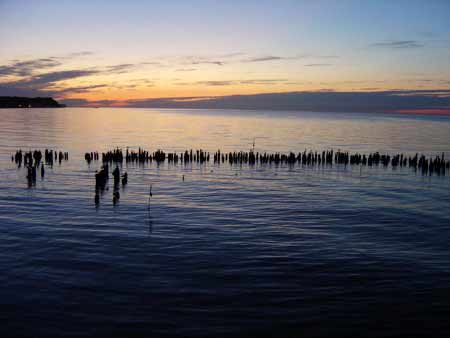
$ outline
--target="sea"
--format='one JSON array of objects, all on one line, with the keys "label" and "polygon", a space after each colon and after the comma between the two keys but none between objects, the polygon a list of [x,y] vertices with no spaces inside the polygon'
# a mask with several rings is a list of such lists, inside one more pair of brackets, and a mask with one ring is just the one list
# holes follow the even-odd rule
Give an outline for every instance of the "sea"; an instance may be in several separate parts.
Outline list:
[{"label": "sea", "polygon": [[[412,168],[387,166],[274,164],[259,165],[219,163],[123,163],[118,169],[128,173],[128,184],[120,188],[120,201],[114,205],[112,181],[108,183],[98,206],[95,202],[95,172],[101,168],[101,161],[85,162],[85,152],[105,152],[112,149],[178,152],[200,149],[212,153],[217,151],[294,152],[330,150],[369,153],[442,156],[450,160],[450,117],[429,115],[218,110],[190,110],[110,108],[81,108],[41,109],[0,109],[0,337],[326,337],[340,335],[350,337],[445,336],[450,326],[450,175],[424,175]],[[19,167],[10,158],[18,150],[47,149],[70,153],[68,160],[45,167],[45,176],[29,186],[24,166]]]}]

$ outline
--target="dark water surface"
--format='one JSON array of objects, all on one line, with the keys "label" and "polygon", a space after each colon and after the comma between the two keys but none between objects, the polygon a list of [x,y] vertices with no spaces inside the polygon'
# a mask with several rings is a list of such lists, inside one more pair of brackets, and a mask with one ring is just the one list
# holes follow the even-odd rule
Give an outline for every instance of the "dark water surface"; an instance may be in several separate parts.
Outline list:
[{"label": "dark water surface", "polygon": [[[103,195],[99,208],[94,205],[94,174],[101,163],[86,164],[83,157],[86,151],[104,151],[116,146],[171,151],[202,148],[208,151],[250,150],[254,138],[256,151],[292,151],[336,149],[364,152],[444,154],[450,158],[450,118],[398,115],[253,112],[148,110],[144,109],[67,109],[0,110],[0,337],[194,337],[327,336],[340,333],[349,336],[443,336],[450,325],[450,176],[422,176],[408,168],[391,169],[366,167],[238,166],[209,164],[199,165],[123,165],[129,176],[129,185],[122,190],[119,204],[112,206],[112,187]],[[45,180],[38,179],[35,187],[28,188],[25,169],[18,169],[9,157],[20,146],[24,150],[47,147],[69,152],[69,161],[47,168]],[[148,191],[151,183],[153,187],[150,216],[148,212]]]}]

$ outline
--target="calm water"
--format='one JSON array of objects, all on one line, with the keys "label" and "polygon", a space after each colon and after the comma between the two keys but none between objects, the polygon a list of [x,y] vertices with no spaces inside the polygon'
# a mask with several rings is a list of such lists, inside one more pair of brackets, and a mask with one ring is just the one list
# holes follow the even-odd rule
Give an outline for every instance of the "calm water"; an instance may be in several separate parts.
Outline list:
[{"label": "calm water", "polygon": [[[127,109],[68,109],[0,110],[0,337],[130,337],[301,336],[325,336],[339,333],[351,336],[438,335],[450,326],[450,176],[420,176],[408,168],[397,169],[346,167],[259,166],[201,165],[123,165],[129,174],[129,185],[121,191],[120,204],[112,206],[112,189],[104,193],[99,209],[94,206],[94,174],[100,163],[85,164],[85,151],[104,151],[116,146],[171,151],[201,148],[210,151],[250,150],[254,138],[256,151],[293,151],[335,149],[364,152],[375,151],[450,155],[450,118],[394,115],[292,113],[288,114],[228,111],[190,111]],[[69,161],[47,169],[45,179],[38,178],[36,187],[28,188],[25,169],[18,169],[9,158],[20,147],[24,150],[47,147],[69,152]],[[147,208],[150,183],[153,187],[150,216]]]}]

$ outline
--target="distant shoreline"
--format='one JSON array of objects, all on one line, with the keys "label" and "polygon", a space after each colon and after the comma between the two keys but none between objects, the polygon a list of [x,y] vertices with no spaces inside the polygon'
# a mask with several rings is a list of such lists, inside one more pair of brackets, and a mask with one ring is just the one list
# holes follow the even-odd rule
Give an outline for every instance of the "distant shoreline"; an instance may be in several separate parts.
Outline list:
[{"label": "distant shoreline", "polygon": [[5,96],[0,96],[0,108],[58,108],[62,108],[67,106],[60,103],[50,97],[37,97],[31,98],[27,97]]},{"label": "distant shoreline", "polygon": [[188,109],[228,109],[251,110],[292,111],[337,112],[354,112],[377,113],[383,112],[408,113],[417,114],[450,115],[450,98],[444,94],[449,92],[448,88],[440,90],[393,90],[370,92],[357,91],[339,92],[335,91],[297,92],[280,92],[253,94],[218,96],[186,97],[171,97],[115,100],[111,99],[92,101],[84,99],[61,99],[61,102],[71,106],[92,107],[96,106],[106,107]]},{"label": "distant shoreline", "polygon": [[[373,108],[369,103],[362,107],[358,103],[354,106],[329,107],[324,106],[314,107],[310,105],[305,106],[285,105],[280,105],[280,100],[289,102],[289,98],[277,97],[284,94],[269,94],[277,96],[273,100],[279,105],[268,105],[246,104],[237,104],[235,107],[231,104],[193,105],[192,102],[166,102],[166,104],[159,102],[147,102],[148,106],[144,105],[98,105],[94,106],[84,105],[68,105],[60,103],[51,97],[30,97],[8,96],[0,96],[0,109],[47,108],[106,108],[110,109],[115,108],[150,109],[179,110],[191,110],[198,111],[202,110],[237,111],[278,112],[282,112],[291,113],[296,112],[319,113],[337,113],[387,114],[427,116],[442,116],[446,117],[450,116],[450,107],[444,107],[415,107],[411,105],[405,107],[400,105],[398,109],[390,107],[380,107],[374,104]],[[264,96],[263,94],[258,96]]]}]

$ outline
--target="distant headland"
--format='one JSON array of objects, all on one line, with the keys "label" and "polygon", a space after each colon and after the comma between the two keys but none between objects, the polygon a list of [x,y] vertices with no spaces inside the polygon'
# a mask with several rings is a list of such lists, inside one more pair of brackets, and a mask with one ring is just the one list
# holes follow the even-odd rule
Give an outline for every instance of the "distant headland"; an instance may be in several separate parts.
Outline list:
[{"label": "distant headland", "polygon": [[5,96],[0,96],[0,108],[58,108],[65,107],[65,105],[59,103],[51,97],[37,97],[31,98],[27,97]]}]

